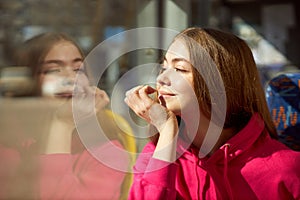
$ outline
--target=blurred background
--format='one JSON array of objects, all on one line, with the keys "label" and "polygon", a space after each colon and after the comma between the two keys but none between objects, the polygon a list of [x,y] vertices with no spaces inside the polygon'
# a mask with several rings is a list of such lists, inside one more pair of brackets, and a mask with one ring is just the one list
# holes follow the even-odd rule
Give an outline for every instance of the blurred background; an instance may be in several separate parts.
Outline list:
[{"label": "blurred background", "polygon": [[[62,0],[58,1],[42,0],[0,0],[0,69],[15,65],[14,54],[19,45],[25,40],[40,33],[50,31],[59,31],[68,33],[76,39],[86,54],[107,38],[125,30],[146,26],[170,28],[179,31],[190,26],[205,26],[214,27],[233,32],[247,41],[251,47],[262,76],[263,84],[277,72],[287,67],[298,67],[300,62],[300,45],[300,25],[300,3],[296,0],[112,0],[108,1],[100,0]],[[145,50],[124,55],[117,59],[107,71],[101,81],[101,87],[111,94],[111,88],[122,74],[138,64],[156,62],[158,54],[153,51]]]}]

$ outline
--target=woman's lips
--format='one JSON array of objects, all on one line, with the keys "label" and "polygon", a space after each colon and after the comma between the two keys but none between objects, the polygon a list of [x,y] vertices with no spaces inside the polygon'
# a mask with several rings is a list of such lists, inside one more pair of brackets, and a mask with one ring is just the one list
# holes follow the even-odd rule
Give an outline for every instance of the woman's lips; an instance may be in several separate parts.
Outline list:
[{"label": "woman's lips", "polygon": [[166,107],[166,99],[170,98],[175,96],[175,94],[167,91],[159,90],[158,93],[158,97],[160,104]]},{"label": "woman's lips", "polygon": [[159,96],[164,97],[168,97],[175,96],[175,94],[170,92],[164,91],[160,91],[158,92]]},{"label": "woman's lips", "polygon": [[73,94],[74,93],[67,92],[63,92],[61,93],[57,93],[56,92],[55,97],[62,98],[72,98]]}]

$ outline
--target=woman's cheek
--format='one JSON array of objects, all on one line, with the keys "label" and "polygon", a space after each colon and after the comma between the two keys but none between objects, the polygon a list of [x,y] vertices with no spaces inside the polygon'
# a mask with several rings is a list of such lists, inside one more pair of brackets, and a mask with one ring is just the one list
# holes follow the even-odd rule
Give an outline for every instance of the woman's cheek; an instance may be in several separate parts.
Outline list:
[{"label": "woman's cheek", "polygon": [[172,83],[172,85],[171,83],[173,89],[177,91],[177,93],[182,94],[187,93],[192,94],[194,90],[193,89],[192,83],[188,80],[185,78],[181,76],[177,76],[176,79],[172,80],[171,79]]},{"label": "woman's cheek", "polygon": [[177,77],[177,80],[172,82],[173,87],[171,88],[174,89],[176,94],[178,94],[178,96],[181,106],[185,108],[187,106],[194,103],[194,99],[197,99],[192,84],[191,80],[183,77]]},{"label": "woman's cheek", "polygon": [[83,87],[91,85],[90,84],[90,82],[88,78],[85,74],[79,74],[77,77],[76,84],[77,84]]},{"label": "woman's cheek", "polygon": [[43,78],[42,88],[41,86],[42,97],[43,96],[49,96],[53,97],[55,94],[62,90],[64,78],[59,76],[48,75]]}]

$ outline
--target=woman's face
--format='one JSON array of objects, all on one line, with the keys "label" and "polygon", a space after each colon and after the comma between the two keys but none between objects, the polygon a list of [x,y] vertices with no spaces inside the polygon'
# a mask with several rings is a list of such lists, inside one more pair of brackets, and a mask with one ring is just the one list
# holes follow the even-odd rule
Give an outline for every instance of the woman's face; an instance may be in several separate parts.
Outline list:
[{"label": "woman's face", "polygon": [[58,43],[53,46],[45,57],[41,67],[41,71],[39,79],[43,96],[48,96],[60,98],[71,98],[73,93],[76,78],[79,84],[78,88],[89,85],[89,82],[87,77],[82,66],[83,62],[83,58],[76,46],[67,41],[63,41]]},{"label": "woman's face", "polygon": [[190,108],[192,103],[195,98],[195,94],[193,88],[193,79],[192,66],[190,60],[189,52],[185,45],[180,40],[176,40],[169,48],[164,58],[161,71],[157,79],[157,83],[158,97],[161,104],[171,111],[172,111],[177,115],[181,115],[182,110]]}]

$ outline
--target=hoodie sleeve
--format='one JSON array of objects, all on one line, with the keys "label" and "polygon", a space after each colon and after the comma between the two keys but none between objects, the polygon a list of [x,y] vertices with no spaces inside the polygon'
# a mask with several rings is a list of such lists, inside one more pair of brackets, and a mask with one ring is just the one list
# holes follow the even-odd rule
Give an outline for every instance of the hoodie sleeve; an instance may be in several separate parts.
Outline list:
[{"label": "hoodie sleeve", "polygon": [[161,199],[176,199],[176,193],[175,184],[177,169],[178,167],[176,163],[171,163],[153,158],[152,157],[155,147],[154,143],[148,143],[145,147],[143,151],[140,155],[134,168],[134,180],[132,186],[130,190],[129,197],[128,199],[132,200]]},{"label": "hoodie sleeve", "polygon": [[118,155],[118,152],[115,152],[114,144],[120,147],[120,144],[115,142],[103,145],[96,150],[98,152],[102,152],[102,156],[101,160],[97,159],[86,150],[80,154],[73,155],[69,154],[58,154],[44,155],[40,157],[40,167],[41,171],[40,182],[40,191],[41,199],[118,199],[120,195],[122,182],[126,174],[109,166],[101,161],[105,156],[109,159],[117,160],[123,164],[128,166],[128,159],[123,157],[123,155]]},{"label": "hoodie sleeve", "polygon": [[280,179],[281,180],[278,187],[278,190],[282,197],[282,198],[285,197],[290,196],[290,199],[300,199],[300,169],[299,171],[300,163],[300,156],[299,152],[293,151],[290,155],[285,157],[285,158],[280,159],[282,164],[283,163],[284,163],[280,170],[284,171],[281,173],[282,175]]}]

